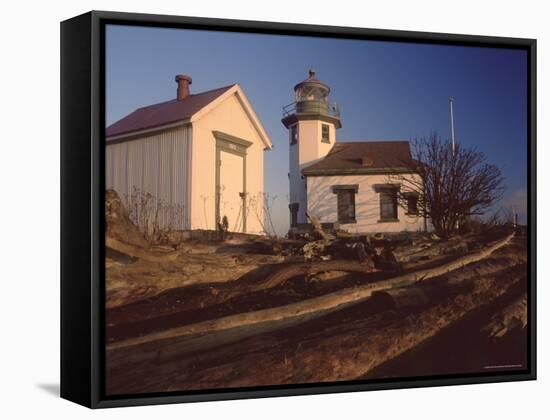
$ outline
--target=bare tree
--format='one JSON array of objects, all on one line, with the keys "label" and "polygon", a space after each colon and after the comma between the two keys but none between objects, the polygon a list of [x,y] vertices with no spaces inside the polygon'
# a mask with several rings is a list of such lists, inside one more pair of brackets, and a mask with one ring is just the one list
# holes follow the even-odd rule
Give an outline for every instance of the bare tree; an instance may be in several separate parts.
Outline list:
[{"label": "bare tree", "polygon": [[501,199],[504,191],[503,178],[499,168],[487,162],[485,155],[474,148],[469,148],[459,144],[455,145],[454,152],[450,141],[443,140],[434,132],[427,138],[421,138],[413,141],[412,159],[403,163],[416,175],[392,175],[394,180],[396,176],[401,186],[398,195],[398,203],[406,208],[411,208],[411,196],[415,202],[417,214],[430,220],[436,233],[443,238],[452,236],[458,225],[468,217],[481,215],[495,203]]}]

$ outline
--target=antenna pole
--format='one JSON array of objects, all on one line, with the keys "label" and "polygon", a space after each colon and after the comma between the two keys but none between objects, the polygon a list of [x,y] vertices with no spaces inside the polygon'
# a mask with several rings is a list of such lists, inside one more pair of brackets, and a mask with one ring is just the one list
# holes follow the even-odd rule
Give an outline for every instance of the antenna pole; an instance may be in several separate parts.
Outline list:
[{"label": "antenna pole", "polygon": [[[451,132],[452,146],[453,166],[455,163],[454,164],[455,151],[455,142],[454,111],[453,106],[454,102],[454,98],[452,96],[450,97],[449,98],[450,111],[451,125]],[[458,232],[460,226],[458,220],[456,220],[455,227],[455,228]],[[456,174],[453,167],[453,177],[457,175]]]},{"label": "antenna pole", "polygon": [[451,126],[452,149],[453,157],[455,153],[455,141],[454,112],[453,106],[454,100],[455,99],[451,96],[449,99],[450,108]]}]

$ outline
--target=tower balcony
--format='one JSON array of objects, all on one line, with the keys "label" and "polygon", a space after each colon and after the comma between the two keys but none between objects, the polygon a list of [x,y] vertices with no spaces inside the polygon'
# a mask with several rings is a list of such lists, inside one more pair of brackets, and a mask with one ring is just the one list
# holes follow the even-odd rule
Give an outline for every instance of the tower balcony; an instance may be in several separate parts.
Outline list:
[{"label": "tower balcony", "polygon": [[288,128],[297,121],[302,120],[319,120],[329,122],[334,124],[336,128],[341,128],[340,111],[336,104],[329,105],[328,102],[316,100],[305,100],[303,101],[293,102],[287,105],[282,108],[282,123]]},{"label": "tower balcony", "polygon": [[338,107],[335,102],[331,105],[324,101],[314,100],[304,100],[306,101],[293,102],[287,105],[282,108],[283,118],[287,117],[293,114],[316,114],[336,118],[340,118],[340,112]]}]

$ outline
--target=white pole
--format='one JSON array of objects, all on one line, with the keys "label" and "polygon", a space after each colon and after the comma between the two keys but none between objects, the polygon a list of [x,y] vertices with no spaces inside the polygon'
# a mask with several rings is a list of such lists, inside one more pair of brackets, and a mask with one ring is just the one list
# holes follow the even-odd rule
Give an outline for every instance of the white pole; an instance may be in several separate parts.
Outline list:
[{"label": "white pole", "polygon": [[[451,127],[452,150],[453,159],[455,155],[455,138],[454,117],[454,111],[453,107],[454,99],[451,95],[449,98],[450,109]],[[455,226],[455,228],[458,232],[459,226],[459,221],[457,220]],[[453,175],[454,177],[454,172]]]},{"label": "white pole", "polygon": [[454,98],[452,97],[449,98],[450,107],[451,127],[452,148],[453,157],[455,153],[455,136],[454,117],[454,110],[453,108]]}]

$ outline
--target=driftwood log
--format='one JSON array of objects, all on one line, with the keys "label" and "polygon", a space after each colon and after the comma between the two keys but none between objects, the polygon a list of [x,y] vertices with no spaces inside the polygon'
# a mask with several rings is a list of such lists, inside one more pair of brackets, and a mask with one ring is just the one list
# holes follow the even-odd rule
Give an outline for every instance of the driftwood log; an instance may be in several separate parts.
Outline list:
[{"label": "driftwood log", "polygon": [[322,239],[328,241],[334,239],[334,236],[327,233],[323,230],[320,220],[316,217],[306,212],[306,216],[312,226],[314,234],[317,238]]},{"label": "driftwood log", "polygon": [[506,307],[499,313],[493,316],[490,322],[485,326],[482,329],[490,338],[497,339],[501,338],[509,332],[516,328],[522,329],[526,327],[528,318],[528,312],[527,297],[525,293],[523,295]]},{"label": "driftwood log", "polygon": [[121,241],[111,237],[107,236],[105,242],[106,247],[113,250],[131,257],[142,259],[149,262],[158,263],[176,260],[180,253],[179,251],[165,252],[157,252],[153,251],[149,248],[144,248]]},{"label": "driftwood log", "polygon": [[[108,353],[109,392],[141,392],[170,389],[204,389],[209,388],[348,380],[366,375],[375,367],[402,354],[478,308],[495,300],[526,281],[525,263],[511,258],[498,257],[463,268],[440,278],[452,287],[472,279],[470,291],[426,304],[416,310],[407,309],[406,315],[385,315],[385,311],[373,310],[371,299],[345,310],[334,312],[322,318],[311,318],[300,324],[286,324],[286,328],[266,334],[267,324],[256,324],[251,336],[242,335],[248,330],[242,328],[221,330],[219,334],[196,336],[195,341],[181,341],[176,337],[118,349]],[[149,355],[156,355],[156,361],[144,363]],[[163,372],[182,372],[168,377]],[[198,339],[209,348],[200,349],[200,343]],[[191,346],[195,348],[193,353],[186,353]]]},{"label": "driftwood log", "polygon": [[[493,261],[480,261],[496,250],[510,243],[511,236],[494,244],[484,251],[435,268],[404,274],[374,283],[368,283],[351,288],[341,290],[314,298],[279,307],[261,310],[254,312],[231,315],[221,318],[184,326],[127,340],[115,344],[110,348],[133,346],[177,336],[181,337],[214,332],[230,328],[248,328],[253,325],[267,325],[269,329],[274,329],[291,320],[296,321],[313,317],[317,317],[331,311],[337,310],[371,297],[374,292],[418,284],[418,279],[434,278],[445,274],[450,271],[462,268],[465,263],[479,262],[463,270],[459,270],[453,276],[453,282],[463,278],[478,277],[483,274],[491,274],[502,267],[516,264],[516,260],[507,258],[501,264],[497,264]],[[273,284],[278,284],[291,276],[299,270],[301,266],[293,266],[270,277]],[[330,262],[315,264],[315,269],[321,272],[323,267],[332,266]],[[338,266],[338,272],[350,265],[344,261]]]}]

